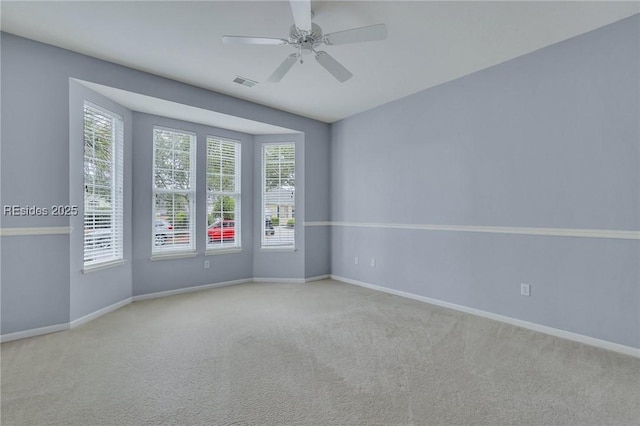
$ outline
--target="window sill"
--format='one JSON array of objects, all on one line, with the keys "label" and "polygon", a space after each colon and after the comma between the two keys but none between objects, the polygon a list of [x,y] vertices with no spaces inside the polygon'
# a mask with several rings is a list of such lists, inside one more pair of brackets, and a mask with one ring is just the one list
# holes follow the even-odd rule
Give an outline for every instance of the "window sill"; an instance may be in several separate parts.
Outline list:
[{"label": "window sill", "polygon": [[82,273],[84,274],[98,271],[110,268],[121,265],[126,263],[126,260],[122,259],[120,260],[116,260],[87,266],[82,269]]},{"label": "window sill", "polygon": [[196,257],[198,253],[192,252],[181,253],[179,252],[168,252],[170,253],[162,254],[155,254],[150,257],[150,261],[154,261],[169,260],[176,259]]},{"label": "window sill", "polygon": [[232,254],[241,253],[243,250],[240,248],[225,248],[221,249],[209,249],[205,252],[205,256],[217,255],[226,254]]},{"label": "window sill", "polygon": [[271,247],[267,246],[265,248],[264,246],[260,248],[260,251],[267,252],[295,252],[298,250],[294,247],[287,247],[275,246]]}]

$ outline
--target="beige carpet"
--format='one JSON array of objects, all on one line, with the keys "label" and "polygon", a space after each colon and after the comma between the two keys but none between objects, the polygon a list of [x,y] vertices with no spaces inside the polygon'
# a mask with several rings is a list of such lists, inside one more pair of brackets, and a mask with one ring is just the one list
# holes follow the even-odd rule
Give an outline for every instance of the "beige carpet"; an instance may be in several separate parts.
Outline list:
[{"label": "beige carpet", "polygon": [[248,284],[146,301],[137,302],[73,330],[2,344],[2,425],[449,425],[640,425],[640,360],[431,305],[332,281],[309,284]]}]

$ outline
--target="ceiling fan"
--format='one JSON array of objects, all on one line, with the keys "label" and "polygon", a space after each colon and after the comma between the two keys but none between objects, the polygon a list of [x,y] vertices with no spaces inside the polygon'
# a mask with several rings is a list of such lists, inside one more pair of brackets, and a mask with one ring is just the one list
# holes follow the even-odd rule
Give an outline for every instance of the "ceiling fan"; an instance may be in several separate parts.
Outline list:
[{"label": "ceiling fan", "polygon": [[340,82],[345,82],[354,75],[326,52],[315,50],[322,44],[330,46],[371,41],[384,40],[388,34],[385,24],[379,24],[346,30],[323,35],[322,29],[316,24],[311,22],[313,15],[311,8],[310,0],[290,0],[290,4],[295,24],[291,26],[288,39],[239,36],[224,35],[222,40],[224,44],[253,45],[289,45],[295,48],[296,52],[289,55],[267,80],[271,82],[279,82],[293,66],[297,62],[303,63],[303,56],[313,54],[318,63],[322,66]]}]

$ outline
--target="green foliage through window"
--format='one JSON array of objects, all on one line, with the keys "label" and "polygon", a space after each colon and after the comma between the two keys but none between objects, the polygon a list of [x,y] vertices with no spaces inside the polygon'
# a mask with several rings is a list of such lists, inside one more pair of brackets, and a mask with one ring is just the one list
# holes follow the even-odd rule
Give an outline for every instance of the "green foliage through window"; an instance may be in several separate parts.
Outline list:
[{"label": "green foliage through window", "polygon": [[195,213],[195,135],[181,131],[159,128],[154,128],[153,138],[154,146],[154,197],[153,213],[154,217],[153,244],[153,252],[158,253],[170,251],[190,251],[195,250],[195,229],[193,221]]}]

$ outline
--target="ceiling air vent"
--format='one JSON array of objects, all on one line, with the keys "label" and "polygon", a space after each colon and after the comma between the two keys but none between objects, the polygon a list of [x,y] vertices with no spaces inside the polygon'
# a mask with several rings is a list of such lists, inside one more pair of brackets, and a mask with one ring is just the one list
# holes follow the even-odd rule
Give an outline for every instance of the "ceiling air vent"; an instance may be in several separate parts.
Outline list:
[{"label": "ceiling air vent", "polygon": [[237,83],[247,87],[252,87],[259,83],[257,82],[243,77],[237,76],[236,77],[233,81],[235,83]]}]

